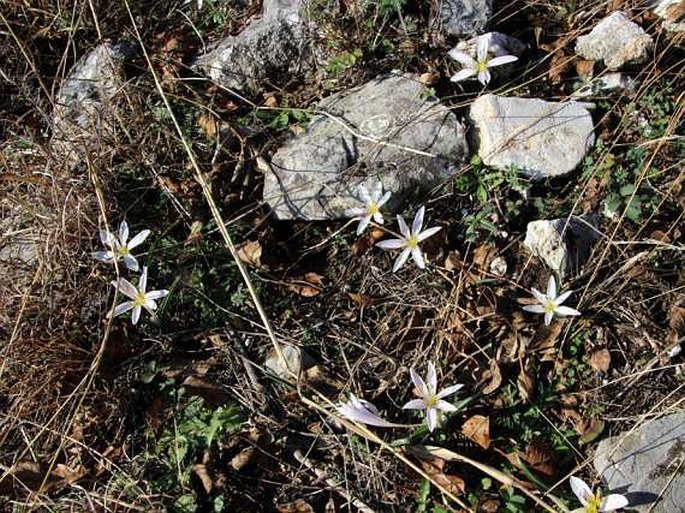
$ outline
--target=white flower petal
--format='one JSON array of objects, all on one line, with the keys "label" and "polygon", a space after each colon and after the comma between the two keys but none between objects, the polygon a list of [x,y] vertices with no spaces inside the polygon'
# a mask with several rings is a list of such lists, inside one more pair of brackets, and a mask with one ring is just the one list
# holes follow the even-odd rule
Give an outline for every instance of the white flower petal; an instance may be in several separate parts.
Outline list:
[{"label": "white flower petal", "polygon": [[134,248],[144,242],[149,235],[150,235],[151,231],[146,229],[140,232],[134,237],[129,242],[127,246],[128,246],[129,250]]},{"label": "white flower petal", "polygon": [[476,61],[468,54],[464,52],[458,50],[455,48],[448,52],[449,57],[463,65],[465,68],[475,69],[477,65]]},{"label": "white flower petal", "polygon": [[123,258],[124,263],[127,268],[132,271],[137,272],[139,269],[139,265],[136,258],[134,256],[130,255],[125,255]]},{"label": "white flower petal", "polygon": [[601,512],[607,512],[614,511],[618,509],[623,508],[629,505],[629,501],[625,496],[618,494],[610,494],[602,499],[601,504],[599,510]]},{"label": "white flower petal", "polygon": [[401,408],[406,409],[426,409],[426,405],[425,402],[421,399],[414,399],[409,401]]},{"label": "white flower petal", "polygon": [[488,61],[488,67],[492,67],[507,64],[518,60],[518,57],[511,55],[505,55],[503,56],[495,57]]},{"label": "white flower petal", "polygon": [[441,399],[446,397],[455,393],[459,390],[465,386],[462,384],[457,384],[445,388],[438,393],[437,396]]},{"label": "white flower petal", "polygon": [[371,425],[379,427],[394,427],[396,425],[387,421],[380,416],[376,407],[367,401],[354,398],[351,394],[350,401],[339,406],[337,410],[340,415],[350,420],[363,424]]},{"label": "white flower petal", "polygon": [[113,246],[116,240],[116,237],[110,232],[105,230],[101,230],[99,231],[101,242],[105,245],[111,247]]},{"label": "white flower petal", "polygon": [[449,80],[453,82],[458,82],[466,79],[471,77],[476,74],[476,70],[473,68],[463,68],[463,69],[454,74]]},{"label": "white flower petal", "polygon": [[545,325],[550,325],[552,321],[553,317],[553,313],[551,312],[545,312],[545,314],[544,321]]},{"label": "white flower petal", "polygon": [[404,248],[406,245],[406,240],[402,239],[389,239],[380,241],[375,244],[378,247],[385,250],[390,250]]},{"label": "white flower petal", "polygon": [[370,222],[371,218],[370,216],[365,216],[360,219],[356,232],[358,236],[362,234],[367,228]]},{"label": "white flower petal", "polygon": [[487,59],[489,43],[489,38],[485,36],[478,36],[477,41],[477,61],[481,62]]},{"label": "white flower petal", "polygon": [[113,252],[111,251],[98,251],[93,254],[94,258],[100,261],[106,262],[110,262],[115,259],[113,258],[115,257]]},{"label": "white flower petal", "polygon": [[132,325],[136,325],[140,318],[141,312],[141,307],[136,305],[133,309],[132,316]]},{"label": "white flower petal", "polygon": [[148,270],[147,266],[144,266],[138,283],[138,287],[139,291],[145,293],[147,286]]},{"label": "white flower petal", "polygon": [[410,231],[414,234],[419,234],[423,226],[424,217],[425,213],[425,207],[422,205],[415,215],[412,225],[412,230]]},{"label": "white flower petal", "polygon": [[452,404],[448,402],[443,400],[439,400],[436,405],[436,409],[444,411],[447,412],[453,412],[457,411],[457,407]]},{"label": "white flower petal", "polygon": [[158,307],[156,301],[150,299],[146,299],[145,304],[144,302],[143,306],[150,314],[154,314]]},{"label": "white flower petal", "polygon": [[122,293],[131,299],[135,299],[138,295],[138,291],[134,285],[124,278],[120,278],[116,281],[113,281],[112,284],[114,286]]},{"label": "white flower petal", "polygon": [[162,290],[156,290],[148,292],[145,295],[146,300],[156,300],[164,297],[168,295],[169,291],[165,289],[160,289]]},{"label": "white flower petal", "polygon": [[420,248],[416,247],[411,249],[411,253],[412,259],[418,268],[422,269],[426,269],[424,268],[426,267],[422,252]]},{"label": "white flower petal", "polygon": [[391,191],[386,191],[377,203],[379,207],[382,207],[390,198],[392,194]]},{"label": "white flower petal", "polygon": [[556,282],[554,276],[555,275],[550,275],[548,282],[547,291],[547,297],[551,299],[557,298],[556,297]]},{"label": "white flower petal", "polygon": [[373,217],[374,221],[378,224],[384,224],[384,218],[382,214],[383,213],[378,212],[373,215]]},{"label": "white flower petal", "polygon": [[434,363],[431,361],[429,361],[427,367],[426,384],[428,388],[430,394],[434,394],[437,389],[437,376],[436,369]]},{"label": "white flower petal", "polygon": [[546,312],[546,310],[544,306],[540,305],[526,305],[521,308],[525,311],[527,311],[533,313],[542,314]]},{"label": "white flower petal", "polygon": [[382,194],[382,185],[380,181],[376,181],[374,182],[372,191],[371,196],[373,200],[373,201],[377,203],[380,198]]},{"label": "white flower petal", "polygon": [[410,238],[411,234],[407,225],[403,217],[404,216],[398,215],[397,220],[400,230],[401,234],[406,238]]},{"label": "white flower petal", "polygon": [[572,291],[567,291],[555,298],[555,304],[560,305],[565,302],[572,293]]},{"label": "white flower petal", "polygon": [[119,240],[122,245],[126,245],[126,241],[128,240],[129,233],[129,229],[126,220],[122,221],[119,227]]},{"label": "white flower petal", "polygon": [[580,314],[582,313],[575,309],[569,307],[563,306],[559,306],[555,309],[555,313],[561,316],[577,316],[582,315]]},{"label": "white flower petal", "polygon": [[116,306],[113,311],[113,317],[116,317],[130,310],[134,307],[135,303],[132,301],[126,301]]},{"label": "white flower petal", "polygon": [[437,411],[433,408],[428,408],[426,414],[426,419],[429,431],[433,432],[437,426],[438,422],[438,415]]},{"label": "white flower petal", "polygon": [[428,396],[428,390],[424,381],[421,377],[415,370],[414,368],[410,368],[410,377],[413,384],[416,389],[417,394],[421,396]]},{"label": "white flower petal", "polygon": [[406,262],[410,254],[410,250],[407,248],[405,248],[396,260],[393,266],[392,272],[395,272],[401,268]]},{"label": "white flower petal", "polygon": [[484,86],[488,85],[491,79],[491,74],[487,69],[478,73],[478,79],[480,83]]},{"label": "white flower petal", "polygon": [[538,301],[543,304],[547,302],[547,296],[546,296],[535,288],[532,288],[531,291],[533,295],[537,300]]},{"label": "white flower petal", "polygon": [[420,232],[417,237],[419,241],[420,242],[430,237],[438,232],[443,228],[439,226],[435,227],[429,228]]},{"label": "white flower petal", "polygon": [[583,506],[586,506],[593,495],[591,488],[581,479],[574,476],[571,476],[569,480],[570,481],[570,485],[574,493]]}]

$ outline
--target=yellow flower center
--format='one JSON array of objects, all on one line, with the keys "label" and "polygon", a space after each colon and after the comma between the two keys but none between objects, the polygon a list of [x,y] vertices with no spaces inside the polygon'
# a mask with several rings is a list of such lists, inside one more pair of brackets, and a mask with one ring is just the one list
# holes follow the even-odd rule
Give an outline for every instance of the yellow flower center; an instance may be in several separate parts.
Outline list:
[{"label": "yellow flower center", "polygon": [[597,491],[592,497],[589,501],[586,507],[586,513],[597,513],[600,511],[601,501],[601,491]]},{"label": "yellow flower center", "polygon": [[483,61],[478,61],[476,65],[476,71],[479,73],[487,71],[488,67],[488,65],[487,60],[481,60]]},{"label": "yellow flower center", "polygon": [[119,253],[122,257],[125,256],[129,255],[129,250],[127,246],[121,246],[119,250]]},{"label": "yellow flower center", "polygon": [[432,394],[425,398],[424,397],[424,402],[427,408],[435,408],[439,401],[438,395]]},{"label": "yellow flower center", "polygon": [[417,236],[416,235],[412,235],[406,240],[406,244],[408,248],[413,249],[418,248],[419,245],[419,241]]},{"label": "yellow flower center", "polygon": [[554,313],[556,309],[556,305],[554,301],[550,299],[547,299],[544,305],[545,311],[547,313]]},{"label": "yellow flower center", "polygon": [[368,205],[367,210],[367,215],[372,216],[380,212],[380,208],[378,204],[376,202],[372,202]]},{"label": "yellow flower center", "polygon": [[138,293],[133,301],[134,301],[134,305],[137,307],[143,307],[146,302],[145,293],[138,291]]}]

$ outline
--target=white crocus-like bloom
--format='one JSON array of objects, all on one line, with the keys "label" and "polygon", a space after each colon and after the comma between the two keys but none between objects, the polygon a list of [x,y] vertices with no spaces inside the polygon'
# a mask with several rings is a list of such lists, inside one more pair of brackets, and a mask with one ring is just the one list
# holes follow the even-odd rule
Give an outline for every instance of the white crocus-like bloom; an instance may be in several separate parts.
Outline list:
[{"label": "white crocus-like bloom", "polygon": [[382,249],[389,250],[402,248],[403,250],[395,262],[392,270],[395,272],[405,263],[410,255],[417,266],[422,269],[425,268],[425,262],[419,244],[442,229],[442,227],[434,227],[423,230],[423,222],[426,208],[422,206],[416,214],[413,221],[411,231],[402,216],[398,216],[398,224],[403,238],[380,241],[376,245]]},{"label": "white crocus-like bloom", "polygon": [[462,65],[464,68],[451,77],[450,81],[457,82],[476,75],[483,86],[487,86],[492,77],[489,68],[517,61],[518,57],[511,55],[506,55],[495,57],[488,59],[488,51],[489,41],[487,37],[481,36],[477,38],[477,60],[474,60],[470,55],[454,48],[447,54]]},{"label": "white crocus-like bloom", "polygon": [[380,209],[391,197],[391,191],[386,191],[383,195],[382,185],[379,181],[374,183],[373,190],[369,191],[365,186],[359,186],[360,198],[365,206],[362,208],[355,208],[347,211],[347,215],[359,220],[359,222],[356,233],[360,235],[365,231],[372,219],[379,224],[384,224],[384,219]]},{"label": "white crocus-like bloom", "polygon": [[113,317],[118,316],[132,309],[132,325],[137,324],[141,314],[141,309],[144,308],[153,316],[157,308],[156,300],[163,298],[168,294],[168,290],[163,289],[146,292],[147,282],[147,267],[144,266],[137,287],[124,278],[120,278],[115,281],[111,281],[112,285],[130,299],[116,306],[112,313]]},{"label": "white crocus-like bloom", "polygon": [[629,502],[625,496],[618,494],[612,494],[602,497],[599,490],[594,494],[592,490],[582,479],[572,476],[570,479],[570,484],[573,492],[584,507],[576,509],[570,513],[601,513],[614,511],[628,506]]},{"label": "white crocus-like bloom", "polygon": [[442,399],[453,394],[465,385],[458,384],[445,388],[438,392],[437,389],[437,379],[436,370],[433,362],[429,362],[425,382],[412,367],[410,370],[411,379],[415,387],[414,392],[420,399],[411,400],[404,405],[402,409],[417,409],[426,410],[426,420],[428,428],[431,432],[438,426],[440,411],[451,412],[456,411],[456,406]]},{"label": "white crocus-like bloom", "polygon": [[118,236],[106,230],[100,230],[100,237],[103,244],[111,250],[95,252],[94,257],[99,260],[106,262],[110,262],[122,260],[128,269],[132,271],[138,271],[139,267],[137,259],[131,254],[131,250],[143,243],[150,233],[150,230],[143,230],[133,237],[130,241],[128,240],[129,230],[126,221],[122,221],[119,227]]},{"label": "white crocus-like bloom", "polygon": [[380,427],[404,427],[403,425],[392,423],[382,418],[379,413],[377,408],[370,402],[359,398],[351,393],[349,397],[349,401],[344,403],[337,407],[338,413],[346,419],[354,421],[358,423]]},{"label": "white crocus-like bloom", "polygon": [[549,325],[555,315],[564,316],[577,316],[582,314],[578,310],[561,305],[569,297],[572,292],[568,291],[558,296],[556,290],[556,282],[553,274],[549,279],[546,295],[532,287],[532,292],[536,299],[541,304],[535,305],[529,305],[523,306],[523,310],[534,313],[543,313],[545,316],[544,320],[545,325]]}]

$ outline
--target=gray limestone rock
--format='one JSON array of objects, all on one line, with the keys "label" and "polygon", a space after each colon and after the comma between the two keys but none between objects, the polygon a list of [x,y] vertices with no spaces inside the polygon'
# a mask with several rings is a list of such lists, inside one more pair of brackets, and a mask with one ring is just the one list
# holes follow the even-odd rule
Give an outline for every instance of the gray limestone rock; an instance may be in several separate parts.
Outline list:
[{"label": "gray limestone rock", "polygon": [[264,4],[262,16],[254,18],[243,31],[234,36],[230,36],[214,44],[210,50],[197,58],[195,65],[211,79],[231,89],[255,92],[265,83],[282,85],[308,68],[310,64],[310,59],[306,36],[306,26],[300,12],[302,0],[266,0]]},{"label": "gray limestone rock", "polygon": [[569,219],[539,220],[528,223],[524,245],[550,268],[558,273],[562,277],[568,273],[576,273],[589,256],[593,245],[600,238],[600,233],[596,228],[599,224],[599,220],[595,217],[574,217]]},{"label": "gray limestone rock", "polygon": [[417,76],[393,74],[375,79],[357,88],[325,98],[316,108],[330,115],[316,115],[304,133],[290,140],[276,152],[266,173],[263,198],[272,208],[277,218],[319,220],[349,217],[348,210],[360,207],[359,186],[371,188],[379,179],[385,190],[394,193],[389,206],[391,210],[408,194],[417,190],[425,190],[456,175],[459,165],[468,158],[468,149],[463,128],[451,111],[430,95],[426,86],[419,82]]},{"label": "gray limestone rock", "polygon": [[625,13],[618,11],[605,18],[596,25],[589,34],[579,37],[576,44],[576,53],[586,59],[597,61],[603,61],[606,67],[611,70],[616,70],[625,65],[638,64],[647,60],[653,45],[653,39],[640,26],[630,20]]},{"label": "gray limestone rock", "polygon": [[630,502],[629,510],[644,513],[685,513],[685,412],[680,412],[649,421],[635,430],[601,441],[596,450],[593,465],[612,491],[625,495]]},{"label": "gray limestone rock", "polygon": [[74,66],[62,84],[55,100],[55,108],[53,112],[51,146],[54,151],[71,163],[76,163],[82,154],[107,140],[115,131],[115,108],[114,103],[123,84],[123,66],[136,52],[136,47],[132,43],[122,42],[117,44],[103,43],[79,60]]},{"label": "gray limestone rock", "polygon": [[639,83],[633,78],[621,72],[609,72],[593,78],[573,92],[571,96],[575,98],[583,98],[599,96],[623,95],[630,96],[635,94],[638,88]]},{"label": "gray limestone rock", "polygon": [[[653,7],[653,12],[658,16],[664,20],[663,25],[667,32],[680,33],[685,32],[685,5],[683,0],[659,0]],[[682,46],[682,40],[681,38],[679,46]]]},{"label": "gray limestone rock", "polygon": [[470,108],[470,117],[477,131],[476,137],[479,155],[485,164],[503,170],[512,166],[534,179],[541,179],[567,174],[578,166],[594,143],[593,122],[589,111],[581,104],[576,102],[554,103],[536,99],[514,98],[486,94],[475,100]]},{"label": "gray limestone rock", "polygon": [[441,0],[441,15],[442,27],[444,31],[451,35],[458,36],[470,35],[474,36],[483,32],[492,14],[493,4],[492,0]]}]

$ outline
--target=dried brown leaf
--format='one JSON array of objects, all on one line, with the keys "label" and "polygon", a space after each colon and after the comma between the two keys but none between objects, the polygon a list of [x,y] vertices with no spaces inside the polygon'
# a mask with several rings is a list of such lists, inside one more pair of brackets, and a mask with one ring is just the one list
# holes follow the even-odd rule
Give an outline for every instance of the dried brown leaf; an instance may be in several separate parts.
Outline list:
[{"label": "dried brown leaf", "polygon": [[556,473],[558,467],[554,450],[545,440],[536,439],[526,446],[525,452],[521,455],[521,459],[527,463],[529,467],[539,473],[548,477],[553,477]]},{"label": "dried brown leaf", "polygon": [[490,434],[490,421],[489,417],[480,415],[474,415],[464,422],[462,426],[462,433],[468,438],[485,449],[489,448],[491,443]]},{"label": "dried brown leaf", "polygon": [[521,396],[524,400],[530,400],[534,396],[535,390],[535,382],[533,374],[530,370],[522,369],[519,374],[517,380],[517,384],[519,392]]},{"label": "dried brown leaf", "polygon": [[605,348],[604,348],[593,351],[590,357],[590,364],[593,369],[598,372],[606,373],[609,369],[611,364],[611,356],[609,350]]},{"label": "dried brown leaf", "polygon": [[490,370],[485,372],[488,373],[489,371],[489,377],[490,381],[483,389],[483,393],[486,395],[492,394],[494,392],[501,386],[502,382],[502,376],[500,368],[496,360],[493,358],[490,362]]},{"label": "dried brown leaf", "polygon": [[248,241],[236,247],[236,252],[240,260],[253,267],[260,267],[263,248],[258,241]]},{"label": "dried brown leaf", "polygon": [[209,140],[215,140],[218,132],[218,121],[212,114],[204,113],[198,116],[197,121],[198,125],[203,133],[206,135]]},{"label": "dried brown leaf", "polygon": [[193,471],[200,481],[206,493],[210,493],[213,488],[213,481],[209,474],[207,466],[203,464],[195,464],[193,467]]},{"label": "dried brown leaf", "polygon": [[459,476],[451,474],[446,474],[443,472],[445,461],[439,458],[433,458],[420,461],[421,465],[426,473],[438,484],[446,489],[450,493],[457,495],[465,493],[465,481]]},{"label": "dried brown leaf", "polygon": [[324,285],[322,276],[314,272],[308,272],[302,277],[294,279],[287,284],[288,289],[297,294],[304,297],[314,297],[321,293]]},{"label": "dried brown leaf", "polygon": [[582,420],[576,423],[575,428],[580,436],[580,443],[585,444],[590,443],[596,439],[604,430],[605,426],[604,422],[595,418],[592,418],[588,420]]},{"label": "dried brown leaf", "polygon": [[315,511],[309,503],[302,499],[298,499],[292,503],[282,504],[278,504],[276,507],[279,513],[315,513]]}]

